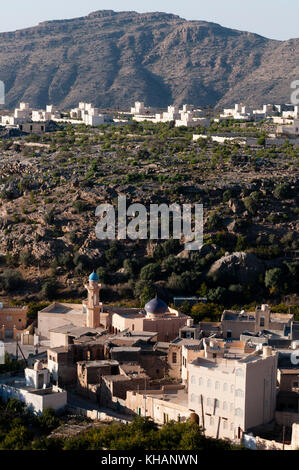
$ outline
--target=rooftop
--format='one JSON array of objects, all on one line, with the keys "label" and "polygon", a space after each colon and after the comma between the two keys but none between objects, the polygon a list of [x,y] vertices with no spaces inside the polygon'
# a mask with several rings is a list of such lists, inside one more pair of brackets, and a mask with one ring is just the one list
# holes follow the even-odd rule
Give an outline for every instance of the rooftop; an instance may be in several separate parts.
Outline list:
[{"label": "rooftop", "polygon": [[100,367],[111,366],[118,366],[119,364],[119,362],[114,360],[97,360],[93,361],[80,361],[76,364],[85,365],[86,368]]},{"label": "rooftop", "polygon": [[68,304],[58,303],[56,302],[40,311],[39,313],[46,314],[46,313],[53,314],[66,314],[83,315],[82,308],[83,307],[79,304]]},{"label": "rooftop", "polygon": [[49,330],[50,332],[57,333],[66,334],[71,336],[78,337],[85,335],[90,335],[88,336],[96,335],[105,331],[103,328],[93,329],[94,328],[83,327],[79,327],[72,324],[67,324],[69,325],[65,325]]}]

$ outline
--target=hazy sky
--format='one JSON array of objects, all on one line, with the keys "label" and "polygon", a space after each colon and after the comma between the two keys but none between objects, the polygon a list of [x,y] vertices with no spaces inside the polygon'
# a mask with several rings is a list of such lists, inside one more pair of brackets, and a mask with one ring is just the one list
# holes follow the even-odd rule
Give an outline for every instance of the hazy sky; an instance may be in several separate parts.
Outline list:
[{"label": "hazy sky", "polygon": [[70,18],[85,15],[93,11],[105,9],[112,9],[117,11],[132,10],[140,12],[153,11],[162,11],[177,14],[187,19],[212,21],[227,27],[254,32],[270,38],[279,39],[299,38],[299,0],[182,0],[128,0],[124,1],[116,0],[51,0],[47,2],[40,0],[15,0],[8,2],[1,0],[2,4],[0,15],[0,31],[11,31],[22,28],[36,25],[43,20]]}]

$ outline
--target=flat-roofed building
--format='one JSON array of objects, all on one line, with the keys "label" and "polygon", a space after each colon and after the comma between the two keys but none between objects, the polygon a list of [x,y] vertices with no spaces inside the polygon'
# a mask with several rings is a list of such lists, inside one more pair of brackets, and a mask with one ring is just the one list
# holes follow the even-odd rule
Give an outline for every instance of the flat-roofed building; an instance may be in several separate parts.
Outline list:
[{"label": "flat-roofed building", "polygon": [[28,306],[6,306],[0,303],[0,339],[10,338],[14,338],[14,330],[24,330],[27,325],[27,318]]},{"label": "flat-roofed building", "polygon": [[217,438],[227,438],[236,441],[242,437],[242,433],[253,427],[267,423],[274,419],[276,402],[277,361],[278,353],[268,346],[258,350],[238,341],[229,343],[214,339],[210,340],[204,339],[204,349],[193,362],[188,365],[188,383],[189,409],[194,411],[199,417],[200,425],[205,428],[206,435]]},{"label": "flat-roofed building", "polygon": [[239,339],[242,334],[246,332],[250,332],[257,333],[264,330],[273,331],[280,331],[282,334],[286,327],[290,329],[294,317],[292,314],[276,313],[271,313],[271,308],[267,305],[263,305],[256,308],[255,312],[245,312],[244,310],[239,312],[235,311],[225,310],[222,315],[221,322],[221,326],[224,337],[228,339],[230,338]]}]

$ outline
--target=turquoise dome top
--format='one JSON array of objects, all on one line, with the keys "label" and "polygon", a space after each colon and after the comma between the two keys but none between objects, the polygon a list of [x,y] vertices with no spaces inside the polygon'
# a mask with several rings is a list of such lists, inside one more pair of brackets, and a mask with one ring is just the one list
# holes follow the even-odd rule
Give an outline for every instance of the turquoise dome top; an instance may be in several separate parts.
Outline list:
[{"label": "turquoise dome top", "polygon": [[93,272],[89,277],[89,281],[99,281],[98,274],[97,276],[96,272]]}]

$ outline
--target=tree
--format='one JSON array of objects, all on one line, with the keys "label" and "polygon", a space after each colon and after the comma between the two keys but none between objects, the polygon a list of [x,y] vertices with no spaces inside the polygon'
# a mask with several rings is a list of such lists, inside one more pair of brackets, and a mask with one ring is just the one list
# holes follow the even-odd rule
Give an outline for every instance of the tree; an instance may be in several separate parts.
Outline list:
[{"label": "tree", "polygon": [[38,422],[39,425],[42,431],[48,434],[56,428],[61,424],[61,422],[57,417],[55,414],[54,410],[51,408],[47,408],[43,411],[42,415],[37,418]]},{"label": "tree", "polygon": [[23,280],[21,275],[18,271],[12,270],[7,270],[5,271],[4,271],[1,279],[1,283],[3,287],[6,291],[14,291],[18,289],[21,285]]},{"label": "tree", "polygon": [[259,137],[257,141],[257,143],[260,147],[261,146],[265,147],[266,143],[266,140],[265,135],[264,137],[263,135]]},{"label": "tree", "polygon": [[44,298],[47,299],[51,300],[54,299],[57,294],[58,284],[55,278],[51,278],[47,280],[46,281],[42,287],[42,293]]},{"label": "tree", "polygon": [[213,212],[215,213],[211,214],[207,222],[207,226],[208,230],[213,231],[221,227],[222,225],[222,220],[220,216],[217,213]]},{"label": "tree", "polygon": [[140,272],[140,279],[144,281],[149,281],[153,282],[157,280],[159,276],[160,271],[160,267],[159,264],[155,263],[150,263],[142,268]]},{"label": "tree", "polygon": [[292,192],[290,184],[286,183],[283,183],[276,186],[273,193],[278,199],[286,199],[292,197]]},{"label": "tree", "polygon": [[283,275],[282,269],[278,268],[274,268],[274,269],[267,270],[265,274],[265,286],[271,290],[278,291],[282,288],[281,287],[283,279],[282,275]]}]

